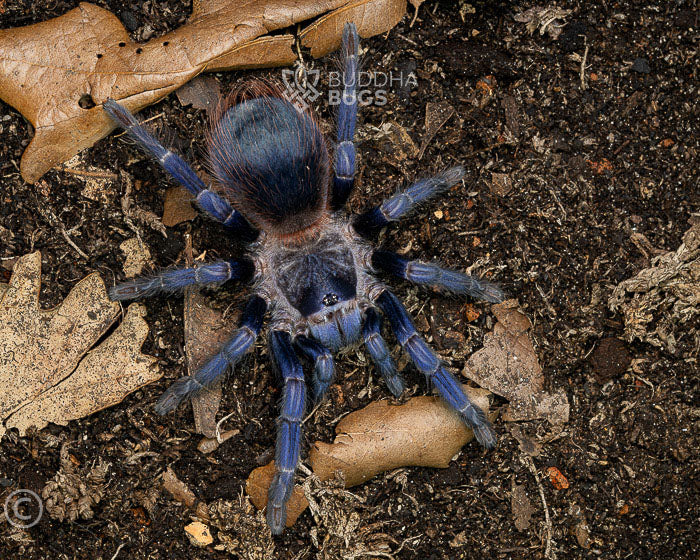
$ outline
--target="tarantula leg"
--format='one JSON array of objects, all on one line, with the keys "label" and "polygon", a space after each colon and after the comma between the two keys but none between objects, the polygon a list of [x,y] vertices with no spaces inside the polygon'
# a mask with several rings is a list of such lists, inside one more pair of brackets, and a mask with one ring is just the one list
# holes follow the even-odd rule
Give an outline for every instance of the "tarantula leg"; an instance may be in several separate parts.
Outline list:
[{"label": "tarantula leg", "polygon": [[419,180],[408,188],[383,201],[380,205],[356,216],[353,222],[354,229],[363,236],[371,236],[390,222],[396,221],[412,211],[421,203],[445,191],[462,180],[465,173],[463,167],[457,165],[431,178]]},{"label": "tarantula leg", "polygon": [[191,285],[201,285],[222,284],[230,280],[248,280],[252,278],[255,270],[253,262],[248,259],[236,259],[238,260],[221,261],[203,265],[195,268],[180,268],[166,271],[154,276],[137,278],[133,280],[119,284],[111,288],[109,292],[110,300],[119,301],[149,297],[161,292],[171,293],[179,291]]},{"label": "tarantula leg", "polygon": [[312,387],[314,398],[318,401],[324,396],[334,377],[334,362],[331,354],[329,350],[317,342],[303,335],[295,338],[294,345],[314,363],[314,370],[312,380]]},{"label": "tarantula leg", "polygon": [[374,309],[368,308],[365,314],[365,322],[363,328],[363,337],[365,345],[371,357],[385,381],[391,393],[397,398],[403,393],[405,386],[402,376],[397,372],[395,364],[390,354],[386,344],[380,333],[381,327],[381,319],[379,314]]},{"label": "tarantula leg", "polygon": [[348,23],[344,26],[342,44],[343,70],[343,91],[339,106],[338,120],[337,143],[334,166],[335,174],[333,183],[332,204],[333,210],[338,210],[345,204],[353,187],[356,161],[356,149],[353,141],[358,111],[358,102],[356,92],[356,87],[358,76],[358,61],[359,39],[354,23]]},{"label": "tarantula leg", "polygon": [[465,423],[474,430],[474,435],[481,445],[487,448],[493,448],[496,443],[496,436],[490,423],[481,409],[472,403],[455,378],[444,368],[436,354],[427,344],[417,332],[408,312],[400,301],[390,291],[384,290],[377,299],[377,303],[387,317],[400,344],[404,348],[415,365],[428,379],[437,390],[440,395],[460,416]]},{"label": "tarantula leg", "polygon": [[286,507],[294,486],[294,475],[299,461],[301,437],[301,424],[305,407],[306,387],[301,364],[295,353],[289,333],[282,331],[272,331],[269,338],[270,354],[281,374],[284,382],[280,415],[278,419],[275,464],[275,473],[268,492],[267,521],[273,534],[281,535],[286,521]]},{"label": "tarantula leg", "polygon": [[123,128],[129,137],[133,140],[146,152],[157,160],[167,173],[194,196],[200,207],[207,213],[226,227],[235,235],[248,242],[255,240],[259,234],[238,211],[234,210],[226,200],[207,188],[201,179],[181,157],[167,149],[140,124],[131,112],[112,99],[108,99],[103,105],[104,109],[117,124]]},{"label": "tarantula leg", "polygon": [[170,386],[162,395],[155,406],[157,414],[165,414],[173,410],[184,400],[209,387],[223,375],[229,367],[233,367],[253,345],[261,329],[264,315],[267,308],[266,300],[254,294],[248,301],[241,317],[239,327],[222,349],[193,376],[183,376]]},{"label": "tarantula leg", "polygon": [[372,254],[372,265],[376,270],[380,270],[407,280],[414,283],[432,286],[450,292],[461,295],[466,295],[493,303],[498,303],[503,301],[505,297],[503,292],[497,285],[457,271],[443,268],[435,264],[422,262],[418,260],[408,260],[393,252],[380,250],[375,250]]}]

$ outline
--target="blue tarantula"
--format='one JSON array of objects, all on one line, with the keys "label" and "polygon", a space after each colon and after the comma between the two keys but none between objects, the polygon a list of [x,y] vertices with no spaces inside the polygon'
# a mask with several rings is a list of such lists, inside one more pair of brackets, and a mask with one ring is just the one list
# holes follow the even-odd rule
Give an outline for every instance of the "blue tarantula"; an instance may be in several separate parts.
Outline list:
[{"label": "blue tarantula", "polygon": [[357,114],[358,36],[354,25],[348,23],[343,34],[344,91],[339,110],[333,173],[326,143],[313,117],[288,101],[275,87],[263,83],[236,90],[221,106],[208,134],[209,165],[220,190],[209,189],[180,156],[165,148],[141,126],[129,111],[111,99],[103,105],[111,117],[180,184],[193,194],[201,209],[226,227],[229,232],[249,243],[249,257],[166,271],[154,277],[141,278],[115,286],[110,293],[112,300],[125,300],[181,290],[190,285],[218,285],[231,280],[252,281],[254,294],[247,301],[237,332],[196,375],[183,377],[170,386],[155,406],[158,413],[165,414],[196,393],[211,386],[252,347],[262,328],[264,315],[269,312],[269,353],[283,380],[281,411],[277,426],[275,473],[268,495],[267,520],[272,532],[279,535],[285,527],[287,502],[291,494],[300,453],[301,427],[308,394],[299,354],[313,362],[312,395],[321,399],[333,380],[334,365],[332,353],[362,341],[393,396],[399,396],[405,387],[381,335],[381,313],[387,318],[400,345],[441,396],[473,430],[479,443],[491,449],[497,439],[484,413],[470,401],[455,378],[443,366],[439,358],[418,333],[405,307],[374,274],[382,272],[422,284],[494,302],[503,301],[503,292],[493,284],[433,264],[407,259],[388,251],[374,249],[368,241],[379,229],[403,217],[420,203],[462,181],[464,168],[455,166],[434,177],[421,180],[363,214],[348,216],[343,208],[353,186],[356,155],[353,140]]}]

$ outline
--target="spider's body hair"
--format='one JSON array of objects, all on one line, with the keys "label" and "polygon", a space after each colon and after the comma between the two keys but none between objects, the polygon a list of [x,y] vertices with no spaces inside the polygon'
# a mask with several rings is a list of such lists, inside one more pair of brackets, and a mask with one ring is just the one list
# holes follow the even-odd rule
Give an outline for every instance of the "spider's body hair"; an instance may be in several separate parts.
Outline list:
[{"label": "spider's body hair", "polygon": [[328,214],[330,178],[330,161],[325,140],[311,114],[300,110],[288,100],[271,84],[254,84],[234,93],[220,108],[209,133],[209,165],[214,176],[227,198],[251,223],[270,234],[293,239],[307,237],[325,221]]}]

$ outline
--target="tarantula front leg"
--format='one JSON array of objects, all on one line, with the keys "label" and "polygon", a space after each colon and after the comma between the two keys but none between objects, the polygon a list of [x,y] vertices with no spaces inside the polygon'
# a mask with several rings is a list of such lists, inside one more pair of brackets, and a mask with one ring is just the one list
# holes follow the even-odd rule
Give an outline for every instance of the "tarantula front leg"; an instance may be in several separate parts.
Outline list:
[{"label": "tarantula front leg", "polygon": [[444,367],[435,353],[417,332],[408,312],[399,300],[388,289],[381,293],[376,302],[387,317],[398,340],[417,368],[423,373],[437,390],[440,395],[454,410],[458,412],[463,421],[474,431],[474,435],[481,445],[488,448],[493,448],[496,443],[496,436],[490,423],[481,409],[473,404],[454,377]]},{"label": "tarantula front leg", "polygon": [[272,331],[269,338],[270,354],[282,376],[284,385],[283,387],[281,411],[278,421],[275,462],[275,473],[268,492],[267,521],[272,533],[277,535],[281,534],[285,526],[287,512],[286,507],[294,486],[294,475],[299,461],[301,437],[301,425],[305,407],[306,385],[301,364],[295,353],[289,333],[282,331]]},{"label": "tarantula front leg", "polygon": [[162,415],[174,410],[181,402],[202,390],[208,388],[226,372],[228,368],[232,368],[253,345],[261,329],[267,305],[264,299],[254,294],[248,301],[242,314],[239,326],[232,337],[214,357],[210,360],[193,376],[183,376],[170,386],[160,398],[155,407],[156,412]]},{"label": "tarantula front leg", "polygon": [[337,142],[334,167],[335,171],[331,206],[335,210],[340,209],[346,202],[353,186],[356,162],[356,149],[353,141],[358,111],[358,101],[356,93],[356,86],[358,75],[358,61],[359,39],[354,23],[348,23],[344,26],[342,44],[343,68],[343,91],[339,106],[338,119]]},{"label": "tarantula front leg", "polygon": [[104,109],[117,124],[123,128],[129,137],[133,140],[145,151],[156,159],[159,163],[175,180],[192,194],[201,208],[216,220],[220,222],[234,234],[244,241],[252,241],[257,238],[258,233],[239,212],[233,209],[227,201],[209,189],[185,161],[179,156],[166,148],[141,125],[130,111],[112,99],[108,99],[103,105]]},{"label": "tarantula front leg", "polygon": [[365,345],[372,359],[386,383],[391,393],[398,398],[403,393],[405,386],[404,380],[397,370],[388,348],[380,333],[381,327],[381,320],[380,316],[373,308],[369,308],[365,313],[365,322],[363,326],[363,337]]},{"label": "tarantula front leg", "polygon": [[179,291],[191,285],[203,285],[222,284],[230,280],[247,280],[253,277],[255,269],[254,263],[248,259],[236,259],[205,264],[195,268],[181,268],[165,271],[155,276],[143,277],[119,284],[111,288],[109,294],[112,301],[119,301],[149,297],[161,292],[171,293]]},{"label": "tarantula front leg", "polygon": [[312,386],[314,398],[318,401],[324,396],[334,377],[334,362],[331,353],[327,348],[310,338],[302,335],[296,337],[293,345],[297,348],[314,363],[314,370],[312,380]]},{"label": "tarantula front leg", "polygon": [[444,268],[432,263],[427,263],[417,260],[408,260],[393,252],[380,250],[375,250],[372,254],[371,262],[374,268],[404,279],[414,283],[432,286],[453,293],[461,295],[467,295],[493,303],[498,303],[503,301],[505,297],[501,288],[494,284],[460,272]]}]

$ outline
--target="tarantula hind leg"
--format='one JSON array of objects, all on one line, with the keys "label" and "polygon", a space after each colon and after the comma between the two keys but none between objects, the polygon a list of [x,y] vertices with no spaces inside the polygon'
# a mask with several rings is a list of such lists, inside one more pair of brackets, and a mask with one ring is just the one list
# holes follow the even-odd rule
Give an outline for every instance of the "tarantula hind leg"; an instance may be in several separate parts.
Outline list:
[{"label": "tarantula hind leg", "polygon": [[302,352],[314,365],[314,369],[312,379],[312,388],[314,397],[316,401],[321,400],[332,382],[334,375],[334,362],[330,350],[317,342],[305,336],[301,335],[296,337],[294,341],[294,346]]},{"label": "tarantula hind leg", "polygon": [[396,397],[400,397],[404,390],[405,386],[403,378],[397,371],[396,366],[391,356],[388,348],[380,333],[381,329],[381,317],[373,308],[369,308],[365,313],[365,322],[363,328],[363,339],[368,352],[371,358],[377,367],[391,393]]},{"label": "tarantula hind leg", "polygon": [[280,535],[285,526],[287,512],[286,507],[294,486],[294,475],[299,461],[301,437],[301,425],[305,408],[306,385],[301,364],[294,351],[290,335],[283,331],[271,331],[269,338],[270,354],[282,376],[283,384],[281,411],[278,419],[275,464],[275,473],[268,492],[268,500],[266,516],[268,524],[273,534]]},{"label": "tarantula hind leg", "polygon": [[110,289],[109,296],[114,301],[119,301],[151,297],[161,292],[170,293],[180,291],[190,285],[215,285],[222,284],[230,280],[249,280],[254,274],[254,263],[248,259],[236,259],[238,260],[221,261],[203,265],[195,268],[181,268],[164,271],[157,275],[148,277],[142,277],[116,285]]},{"label": "tarantula hind leg", "polygon": [[372,266],[376,269],[407,280],[413,283],[432,286],[455,294],[466,295],[493,303],[501,303],[505,298],[504,294],[500,287],[487,281],[453,270],[444,268],[432,263],[427,263],[417,260],[408,260],[393,252],[380,250],[375,250],[372,255]]},{"label": "tarantula hind leg", "polygon": [[390,291],[386,290],[381,293],[376,302],[387,317],[400,344],[408,354],[417,369],[426,375],[430,383],[435,387],[442,398],[459,414],[462,419],[474,432],[475,437],[480,444],[489,449],[496,446],[496,437],[492,427],[483,411],[472,403],[457,381],[444,367],[435,353],[417,332],[408,312],[400,301]]},{"label": "tarantula hind leg", "polygon": [[173,410],[182,402],[200,391],[209,387],[227,371],[230,366],[232,368],[253,345],[261,329],[264,315],[267,307],[264,299],[254,294],[248,301],[240,320],[240,325],[231,338],[215,356],[208,362],[193,376],[183,376],[174,383],[165,391],[156,404],[155,409],[158,414],[165,414]]}]

